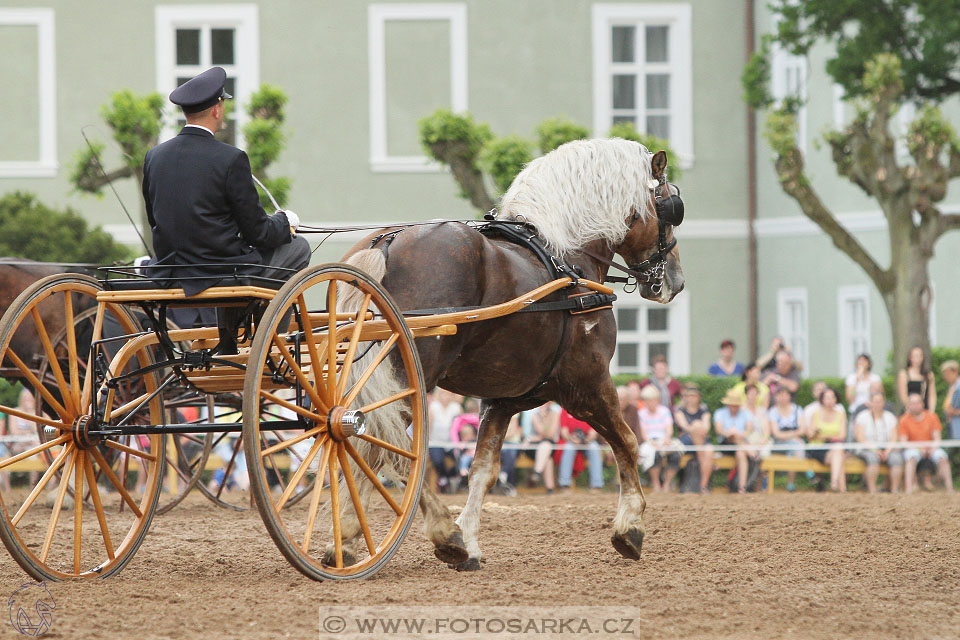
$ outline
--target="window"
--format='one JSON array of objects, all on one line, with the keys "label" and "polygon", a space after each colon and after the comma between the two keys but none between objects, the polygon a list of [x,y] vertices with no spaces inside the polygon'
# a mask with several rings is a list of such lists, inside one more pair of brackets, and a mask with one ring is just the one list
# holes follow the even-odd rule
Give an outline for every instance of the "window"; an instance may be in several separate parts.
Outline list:
[{"label": "window", "polygon": [[446,106],[458,112],[467,110],[467,55],[466,6],[460,3],[418,4],[371,4],[368,10],[369,107],[370,159],[372,170],[378,172],[430,172],[442,170],[440,166],[423,155],[419,142],[416,121],[439,107]]},{"label": "window", "polygon": [[796,98],[800,100],[801,105],[796,114],[797,128],[797,143],[801,151],[806,152],[807,108],[805,104],[807,97],[807,61],[805,57],[793,55],[776,44],[772,48],[772,64],[771,74],[773,94],[774,99],[781,102],[788,98]]},{"label": "window", "polygon": [[0,135],[4,141],[0,148],[0,177],[55,177],[57,172],[55,42],[55,15],[52,9],[0,9],[0,55],[8,63],[0,71],[0,82],[4,88],[3,118],[0,118]]},{"label": "window", "polygon": [[618,333],[617,346],[611,365],[611,373],[642,374],[650,373],[650,360],[659,355],[666,357],[671,372],[675,374],[688,374],[690,367],[689,337],[689,295],[685,293],[667,306],[644,300],[635,295],[620,294],[618,301],[614,303]]},{"label": "window", "polygon": [[593,7],[594,107],[594,135],[605,136],[611,125],[622,122],[633,122],[638,130],[669,140],[679,156],[680,164],[685,167],[691,166],[693,159],[692,126],[691,33],[691,10],[688,4],[666,5],[599,4]]},{"label": "window", "polygon": [[795,358],[803,364],[806,371],[810,371],[807,292],[806,288],[788,288],[778,290],[778,304],[777,309],[778,333],[783,339],[785,344],[790,347]]},{"label": "window", "polygon": [[838,290],[838,324],[839,348],[838,375],[842,376],[855,370],[857,356],[862,353],[871,354],[871,320],[870,315],[869,292],[867,286],[841,286]]},{"label": "window", "polygon": [[[259,52],[258,11],[256,5],[236,4],[221,5],[179,6],[165,5],[156,7],[157,89],[165,97],[175,88],[211,66],[222,66],[227,73],[226,89],[234,98],[225,130],[217,135],[223,141],[242,147],[242,137],[237,134],[248,119],[244,108],[259,85]],[[174,109],[167,114],[160,139],[171,138],[186,122],[180,109]]]}]

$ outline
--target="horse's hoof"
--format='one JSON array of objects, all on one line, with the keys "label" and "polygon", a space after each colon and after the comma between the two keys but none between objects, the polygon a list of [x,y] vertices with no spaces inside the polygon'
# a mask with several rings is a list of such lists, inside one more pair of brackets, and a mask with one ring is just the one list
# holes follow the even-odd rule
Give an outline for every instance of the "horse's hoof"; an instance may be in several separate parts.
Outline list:
[{"label": "horse's hoof", "polygon": [[616,551],[626,558],[634,560],[639,560],[641,555],[641,551],[644,534],[640,528],[632,527],[625,532],[620,534],[614,534],[611,540]]},{"label": "horse's hoof", "polygon": [[477,571],[481,569],[481,563],[479,558],[469,558],[462,562],[454,564],[452,563],[448,564],[448,567],[460,571]]},{"label": "horse's hoof", "polygon": [[465,547],[461,532],[457,531],[441,543],[435,545],[434,554],[440,561],[452,566],[457,566],[467,561],[468,557],[468,553]]},{"label": "horse's hoof", "polygon": [[[331,547],[325,550],[321,561],[324,566],[331,567],[336,567],[336,562],[335,549]],[[346,567],[356,564],[356,558],[352,553],[343,548],[342,552],[343,566]]]}]

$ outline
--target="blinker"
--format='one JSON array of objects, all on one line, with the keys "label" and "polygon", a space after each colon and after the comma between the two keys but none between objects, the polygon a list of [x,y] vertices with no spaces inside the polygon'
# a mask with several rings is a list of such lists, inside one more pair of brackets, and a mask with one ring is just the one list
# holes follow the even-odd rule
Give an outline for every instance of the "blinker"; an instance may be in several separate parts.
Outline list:
[{"label": "blinker", "polygon": [[682,223],[684,216],[684,207],[683,202],[679,195],[670,195],[669,197],[661,198],[656,201],[656,212],[659,219],[665,223],[676,227]]}]

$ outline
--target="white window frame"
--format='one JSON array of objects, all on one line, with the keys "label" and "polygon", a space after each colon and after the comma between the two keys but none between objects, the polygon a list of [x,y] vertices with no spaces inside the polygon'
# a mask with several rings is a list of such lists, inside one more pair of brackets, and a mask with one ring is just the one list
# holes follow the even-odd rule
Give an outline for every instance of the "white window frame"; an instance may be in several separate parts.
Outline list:
[{"label": "white window frame", "polygon": [[[611,29],[615,26],[670,26],[669,66],[671,76],[670,112],[671,116],[671,134],[669,142],[677,154],[680,166],[687,169],[693,166],[694,158],[692,105],[693,104],[691,6],[686,3],[672,4],[595,4],[592,8],[592,33],[594,110],[593,125],[595,137],[606,137],[613,119],[612,96],[612,77],[615,66],[623,63],[613,63]],[[643,112],[646,104],[640,103],[637,110]]]},{"label": "white window frame", "polygon": [[[673,375],[688,375],[690,371],[690,295],[686,292],[667,305],[620,293],[615,306],[615,311],[622,308],[638,309],[638,329],[633,331],[618,330],[616,350],[610,364],[611,374],[636,374],[645,375],[650,373],[650,364],[647,360],[647,345],[651,342],[664,342],[669,344],[668,366]],[[639,344],[640,354],[636,370],[618,366],[619,345],[622,341]],[[651,308],[667,308],[670,312],[667,331],[647,331],[647,311]]]},{"label": "white window frame", "polygon": [[450,32],[450,107],[455,112],[465,112],[468,107],[467,44],[467,9],[464,3],[415,3],[411,4],[373,4],[368,7],[369,120],[370,152],[369,162],[373,172],[411,173],[434,172],[444,171],[443,166],[424,155],[390,155],[388,149],[386,95],[386,22],[391,21],[448,21]]},{"label": "white window frame", "polygon": [[[838,286],[837,298],[838,310],[838,372],[841,376],[856,370],[856,357],[861,353],[872,353],[872,322],[870,302],[870,288],[865,285]],[[866,325],[863,335],[857,336],[854,328],[851,323],[851,319],[847,313],[847,303],[861,301],[864,306]],[[863,341],[863,347],[852,349],[848,347],[858,338]]]},{"label": "white window frame", "polygon": [[[233,65],[221,65],[231,77],[236,78],[234,101],[234,120],[236,128],[236,146],[244,148],[242,128],[250,119],[244,108],[260,84],[259,27],[258,6],[253,4],[223,4],[219,5],[158,5],[155,10],[156,84],[158,91],[165,97],[176,88],[176,78],[195,74],[195,70],[182,68],[176,64],[176,29],[181,28],[201,28],[201,40],[208,38],[210,28],[231,28],[235,30],[235,59]],[[177,134],[176,122],[181,112],[177,109],[167,111],[160,137],[161,142]],[[201,50],[205,47],[201,41]]]},{"label": "white window frame", "polygon": [[[789,91],[787,75],[792,71],[798,74],[800,78],[799,98],[802,103],[796,114],[797,130],[797,143],[800,150],[805,154],[807,150],[807,104],[808,66],[806,57],[793,55],[778,45],[774,43],[771,56],[771,77],[773,98],[779,102],[793,94]],[[778,27],[775,21],[774,30]]]},{"label": "white window frame", "polygon": [[37,74],[39,110],[38,117],[38,160],[28,160],[0,161],[0,177],[41,178],[49,178],[56,177],[59,166],[57,160],[56,70],[55,29],[55,11],[51,8],[33,8],[29,9],[0,9],[0,26],[36,26],[38,43]]},{"label": "white window frame", "polygon": [[[793,352],[794,358],[802,363],[805,371],[811,371],[811,364],[809,360],[809,339],[810,333],[808,296],[806,287],[795,287],[778,289],[777,294],[777,321],[778,333]],[[788,324],[788,304],[801,303],[801,314],[803,322],[802,347],[798,349],[796,345],[796,334]]]}]

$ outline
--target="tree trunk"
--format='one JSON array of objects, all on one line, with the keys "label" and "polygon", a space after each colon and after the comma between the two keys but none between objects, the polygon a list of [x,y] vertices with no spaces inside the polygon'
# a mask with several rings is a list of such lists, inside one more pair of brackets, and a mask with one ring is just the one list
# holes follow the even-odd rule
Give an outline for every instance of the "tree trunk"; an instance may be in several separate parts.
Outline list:
[{"label": "tree trunk", "polygon": [[892,289],[882,294],[892,327],[893,349],[893,367],[895,371],[904,367],[909,350],[919,345],[926,354],[930,353],[929,321],[932,298],[928,266],[933,253],[924,247],[915,228],[909,223],[906,230],[890,227],[891,263],[894,284]]}]

